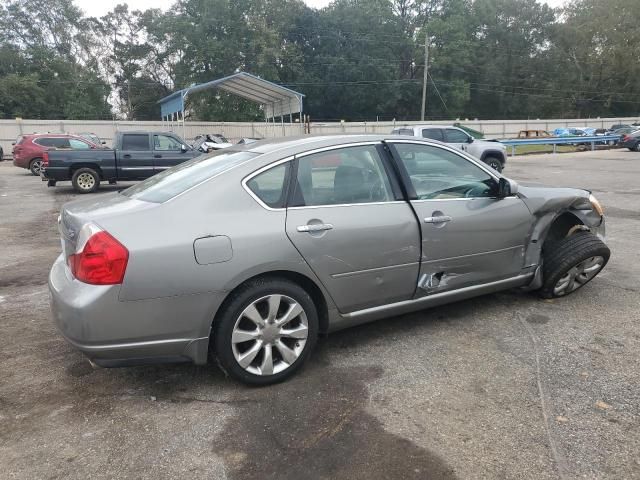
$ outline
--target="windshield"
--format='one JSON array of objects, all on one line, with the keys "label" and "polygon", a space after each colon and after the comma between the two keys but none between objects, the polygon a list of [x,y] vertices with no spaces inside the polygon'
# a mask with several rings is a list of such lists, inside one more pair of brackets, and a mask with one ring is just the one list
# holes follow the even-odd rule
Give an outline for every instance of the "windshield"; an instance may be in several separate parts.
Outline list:
[{"label": "windshield", "polygon": [[131,198],[149,202],[162,203],[211,178],[225,171],[233,168],[259,155],[258,153],[243,151],[239,152],[224,150],[211,155],[202,155],[153,176],[121,192],[122,194]]}]

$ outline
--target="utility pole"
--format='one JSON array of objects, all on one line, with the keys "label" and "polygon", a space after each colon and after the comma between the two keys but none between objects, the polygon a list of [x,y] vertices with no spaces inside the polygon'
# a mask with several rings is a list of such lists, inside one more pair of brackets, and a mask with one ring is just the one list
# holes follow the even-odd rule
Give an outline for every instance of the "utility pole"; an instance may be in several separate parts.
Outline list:
[{"label": "utility pole", "polygon": [[429,58],[428,43],[429,37],[427,32],[425,32],[425,45],[424,43],[425,51],[424,70],[423,79],[422,102],[421,117],[421,121],[425,121],[426,103],[427,88],[428,70],[428,64]]}]

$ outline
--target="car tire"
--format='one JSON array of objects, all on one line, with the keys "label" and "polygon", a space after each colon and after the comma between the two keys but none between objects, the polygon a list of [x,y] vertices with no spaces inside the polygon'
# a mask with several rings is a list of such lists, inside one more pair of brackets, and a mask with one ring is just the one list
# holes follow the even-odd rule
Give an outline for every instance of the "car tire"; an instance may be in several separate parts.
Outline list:
[{"label": "car tire", "polygon": [[42,158],[33,158],[29,164],[29,169],[34,176],[40,176],[40,171],[42,167]]},{"label": "car tire", "polygon": [[97,172],[90,168],[80,168],[73,173],[72,180],[73,189],[82,194],[92,193],[98,190],[100,185],[100,178]]},{"label": "car tire", "polygon": [[[280,382],[290,377],[300,369],[315,347],[318,334],[318,314],[313,300],[305,290],[296,284],[285,279],[271,278],[252,281],[242,286],[226,301],[212,328],[211,355],[215,357],[219,365],[228,375],[241,382],[253,385],[267,385]],[[292,316],[287,321],[287,312]]]},{"label": "car tire", "polygon": [[484,162],[488,165],[495,170],[499,172],[502,172],[504,166],[502,161],[499,158],[491,156],[489,156],[485,158]]},{"label": "car tire", "polygon": [[553,298],[565,296],[576,291],[590,281],[604,268],[610,257],[610,250],[603,242],[590,232],[586,231],[579,231],[571,235],[551,244],[548,249],[543,255],[543,285],[539,292],[543,298]]},{"label": "car tire", "polygon": [[632,150],[636,152],[640,152],[640,142],[638,143],[636,143],[636,144],[633,148]]}]

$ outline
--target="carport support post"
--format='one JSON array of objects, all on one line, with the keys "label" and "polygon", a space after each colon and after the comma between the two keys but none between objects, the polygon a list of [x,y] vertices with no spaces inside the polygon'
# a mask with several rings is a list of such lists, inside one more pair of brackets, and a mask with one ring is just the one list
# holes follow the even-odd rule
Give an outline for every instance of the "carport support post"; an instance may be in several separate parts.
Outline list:
[{"label": "carport support post", "polygon": [[595,149],[595,142],[592,141],[591,144],[591,150],[594,151]]},{"label": "carport support post", "polygon": [[556,154],[556,150],[557,144],[554,143],[553,146],[553,153]]}]

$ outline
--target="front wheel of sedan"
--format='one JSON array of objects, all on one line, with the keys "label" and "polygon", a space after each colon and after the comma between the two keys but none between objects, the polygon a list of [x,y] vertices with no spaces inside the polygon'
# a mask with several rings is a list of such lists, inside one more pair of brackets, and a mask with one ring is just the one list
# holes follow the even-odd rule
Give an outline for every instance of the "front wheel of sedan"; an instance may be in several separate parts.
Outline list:
[{"label": "front wheel of sedan", "polygon": [[270,279],[251,282],[244,286],[228,301],[220,315],[214,323],[213,334],[214,353],[221,367],[231,376],[245,383],[257,385],[266,385],[280,382],[291,376],[300,368],[310,355],[316,343],[318,332],[318,315],[313,301],[307,292],[295,283],[282,279]]},{"label": "front wheel of sedan", "polygon": [[544,253],[543,276],[545,280],[539,294],[544,298],[552,298],[565,296],[577,290],[593,279],[606,265],[610,256],[610,250],[603,242],[590,232],[584,231],[579,231],[551,245],[550,250]]}]

